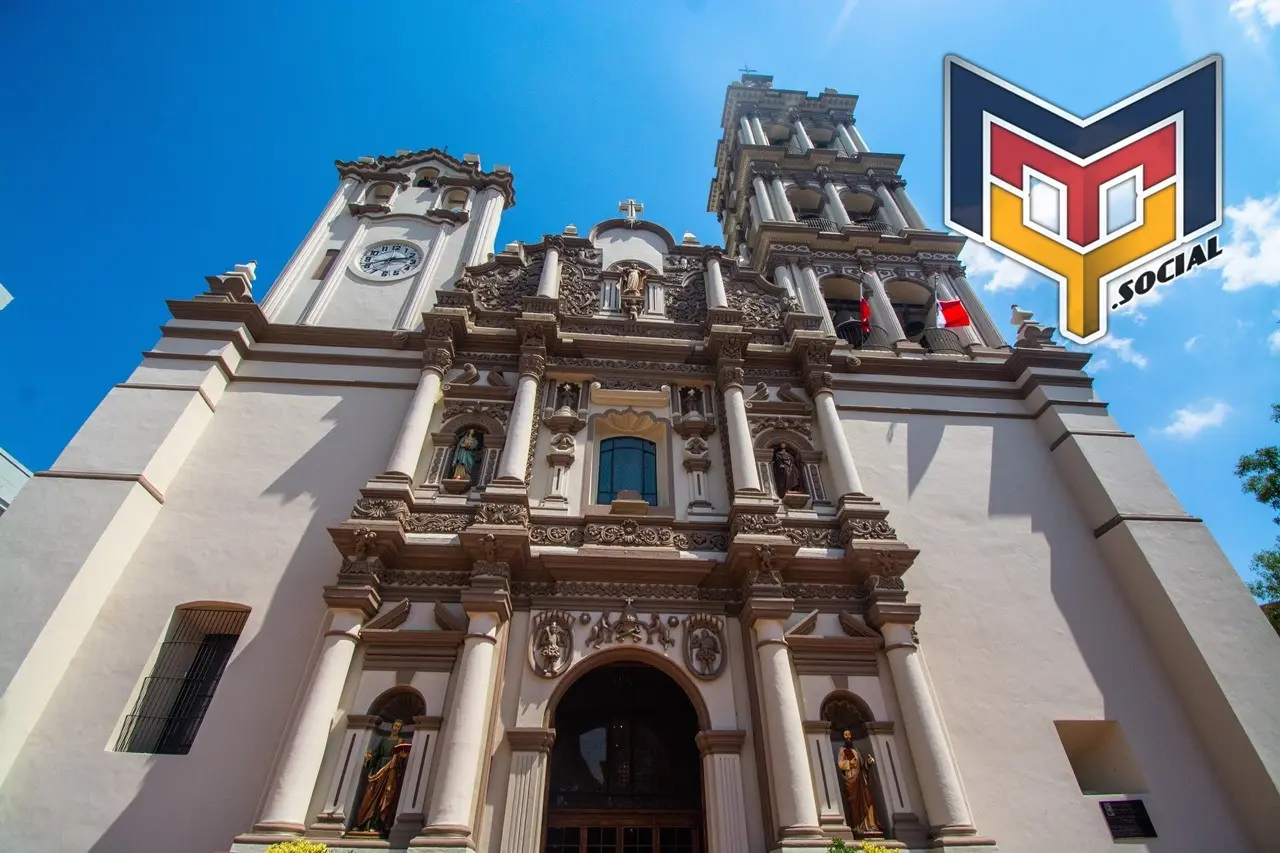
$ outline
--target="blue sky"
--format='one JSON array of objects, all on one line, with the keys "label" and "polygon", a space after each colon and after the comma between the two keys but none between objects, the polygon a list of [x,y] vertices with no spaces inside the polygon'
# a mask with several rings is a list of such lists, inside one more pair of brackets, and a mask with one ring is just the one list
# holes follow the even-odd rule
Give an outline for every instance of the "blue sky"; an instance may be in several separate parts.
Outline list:
[{"label": "blue sky", "polygon": [[[777,87],[818,91],[827,86],[860,96],[857,124],[874,149],[905,153],[904,172],[917,208],[935,226],[941,219],[941,57],[952,51],[1077,114],[1087,115],[1213,51],[1226,56],[1226,262],[1143,297],[1113,322],[1093,361],[1097,389],[1123,427],[1137,434],[1187,509],[1207,520],[1238,570],[1277,533],[1266,510],[1241,493],[1231,468],[1240,454],[1280,439],[1267,410],[1280,392],[1280,85],[1280,0],[1133,0],[1063,4],[1009,0],[947,0],[609,3],[230,2],[197,7],[168,3],[8,3],[0,18],[0,113],[8,119],[0,141],[0,280],[16,298],[0,315],[0,444],[34,470],[46,468],[113,384],[126,379],[168,315],[163,300],[200,293],[204,276],[251,258],[258,260],[260,296],[337,185],[332,160],[436,146],[513,167],[519,204],[504,217],[499,244],[608,218],[626,196],[645,202],[645,217],[716,242],[719,228],[705,208],[724,89],[744,63],[774,76]],[[1057,293],[1045,280],[991,254],[968,252],[971,277],[1001,325],[1015,302],[1051,322],[1056,317]]]}]

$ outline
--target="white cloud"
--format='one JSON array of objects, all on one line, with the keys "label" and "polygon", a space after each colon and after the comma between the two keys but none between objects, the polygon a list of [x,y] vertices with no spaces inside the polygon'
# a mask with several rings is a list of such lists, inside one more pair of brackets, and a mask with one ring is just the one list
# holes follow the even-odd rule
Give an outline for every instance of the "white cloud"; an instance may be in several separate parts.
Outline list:
[{"label": "white cloud", "polygon": [[1280,354],[1280,329],[1277,329],[1270,334],[1267,339],[1267,343],[1270,351],[1273,354]]},{"label": "white cloud", "polygon": [[1280,25],[1280,0],[1233,0],[1230,9],[1231,14],[1244,25],[1246,33],[1252,39],[1259,41],[1264,37],[1260,27],[1272,29]]},{"label": "white cloud", "polygon": [[1110,350],[1123,362],[1134,365],[1140,369],[1145,369],[1148,365],[1148,358],[1134,349],[1132,339],[1116,337],[1111,334],[1095,342],[1092,347]]},{"label": "white cloud", "polygon": [[851,19],[852,13],[858,0],[843,0],[842,6],[835,20],[828,30],[824,44],[824,51],[835,43],[846,28]]},{"label": "white cloud", "polygon": [[984,285],[985,290],[994,292],[1019,289],[1025,286],[1033,286],[1038,283],[1039,278],[1030,278],[1034,271],[1027,267],[970,239],[960,253],[960,259],[966,266],[969,278],[990,278]]},{"label": "white cloud", "polygon": [[1166,436],[1178,438],[1192,438],[1207,428],[1221,426],[1232,408],[1223,401],[1207,400],[1179,409],[1174,412],[1169,424],[1159,430]]},{"label": "white cloud", "polygon": [[1184,342],[1184,350],[1190,352],[1194,347],[1200,336],[1199,335],[1195,335]]},{"label": "white cloud", "polygon": [[1087,370],[1095,373],[1106,370],[1110,367],[1110,363],[1108,359],[1104,357],[1096,357],[1091,358],[1087,365]]},{"label": "white cloud", "polygon": [[[1220,267],[1224,291],[1239,291],[1258,285],[1273,286],[1280,285],[1280,193],[1260,199],[1247,198],[1242,205],[1226,207],[1225,215],[1231,226],[1231,239],[1224,245],[1221,258],[1209,265]],[[1280,0],[1274,0],[1278,16],[1280,14]]]}]

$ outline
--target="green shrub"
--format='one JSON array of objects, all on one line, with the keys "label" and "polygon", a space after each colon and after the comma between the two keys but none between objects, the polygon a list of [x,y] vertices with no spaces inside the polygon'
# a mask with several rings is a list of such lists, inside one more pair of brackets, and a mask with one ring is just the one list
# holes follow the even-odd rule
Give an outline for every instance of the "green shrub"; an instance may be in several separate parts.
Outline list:
[{"label": "green shrub", "polygon": [[298,840],[293,840],[272,844],[264,853],[327,853],[328,847],[323,843]]}]

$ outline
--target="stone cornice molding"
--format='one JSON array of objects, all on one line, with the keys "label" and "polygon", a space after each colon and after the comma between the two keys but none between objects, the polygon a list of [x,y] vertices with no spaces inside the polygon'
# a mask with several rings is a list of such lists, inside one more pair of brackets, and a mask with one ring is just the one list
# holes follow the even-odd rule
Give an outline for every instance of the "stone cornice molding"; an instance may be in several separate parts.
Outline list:
[{"label": "stone cornice molding", "polygon": [[[460,173],[463,180],[468,181],[466,185],[497,188],[503,195],[508,209],[515,205],[514,176],[509,172],[484,172],[478,164],[462,161],[439,149],[433,148],[407,154],[391,156],[379,156],[372,162],[334,161],[340,177],[356,177],[362,180],[387,180],[406,183],[410,180],[410,176],[396,170],[406,169],[431,161],[437,161]],[[439,183],[443,185],[452,180],[457,180],[457,176],[440,176]]]},{"label": "stone cornice molding", "polygon": [[507,730],[506,737],[511,749],[515,751],[549,753],[554,743],[556,731],[551,728],[531,728],[512,728]]},{"label": "stone cornice molding", "polygon": [[695,741],[702,756],[718,754],[739,754],[746,740],[746,732],[738,730],[705,730],[698,733],[695,737]]},{"label": "stone cornice molding", "polygon": [[366,620],[375,615],[381,607],[381,597],[375,587],[366,585],[355,586],[331,585],[324,588],[324,601],[332,609],[360,610]]}]

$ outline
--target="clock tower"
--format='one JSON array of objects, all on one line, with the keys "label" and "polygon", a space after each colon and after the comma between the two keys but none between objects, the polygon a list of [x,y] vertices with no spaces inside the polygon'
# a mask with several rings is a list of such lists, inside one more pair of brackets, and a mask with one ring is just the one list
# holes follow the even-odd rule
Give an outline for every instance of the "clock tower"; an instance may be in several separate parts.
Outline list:
[{"label": "clock tower", "polygon": [[391,157],[362,157],[353,162],[336,162],[340,185],[266,296],[261,307],[271,323],[400,331],[411,331],[421,326],[421,316],[433,293],[457,277],[465,266],[481,265],[491,256],[502,212],[515,203],[512,174],[506,165],[485,172],[477,155],[467,153],[460,161],[437,148],[414,153],[403,151]]}]

